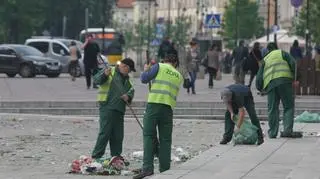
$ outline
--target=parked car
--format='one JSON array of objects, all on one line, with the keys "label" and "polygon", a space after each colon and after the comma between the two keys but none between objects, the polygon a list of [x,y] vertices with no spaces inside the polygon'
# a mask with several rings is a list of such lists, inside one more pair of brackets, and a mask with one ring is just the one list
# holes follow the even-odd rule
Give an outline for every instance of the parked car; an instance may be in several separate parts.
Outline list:
[{"label": "parked car", "polygon": [[33,77],[37,75],[45,75],[49,77],[57,77],[60,75],[62,68],[61,63],[57,60],[51,59],[46,57],[38,50],[32,47],[24,45],[10,44],[4,44],[0,46],[0,73],[5,73],[9,77],[14,77],[18,74],[22,77],[26,78],[29,77]]},{"label": "parked car", "polygon": [[[78,77],[85,74],[85,70],[83,60],[83,56],[84,58],[82,47],[83,43],[79,41],[71,39],[69,39],[58,37],[39,36],[35,36],[30,39],[26,39],[25,45],[28,45],[36,48],[46,55],[47,56],[60,61],[63,67],[63,72],[68,72],[69,59],[70,57],[69,48],[68,48],[71,42],[71,41],[75,41],[79,50],[80,50],[82,55],[81,59],[79,59],[79,63],[80,69],[78,73]],[[108,61],[106,57],[102,55],[100,55],[96,58],[98,58],[98,64],[99,66],[103,66],[100,59],[104,60],[106,64]]]}]

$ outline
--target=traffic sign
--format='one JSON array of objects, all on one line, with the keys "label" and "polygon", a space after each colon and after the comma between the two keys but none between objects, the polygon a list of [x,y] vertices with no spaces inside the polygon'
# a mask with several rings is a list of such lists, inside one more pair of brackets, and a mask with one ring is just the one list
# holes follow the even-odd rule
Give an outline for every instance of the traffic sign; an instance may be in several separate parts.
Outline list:
[{"label": "traffic sign", "polygon": [[279,29],[280,31],[280,27],[277,25],[273,25],[272,28],[273,33],[276,33]]},{"label": "traffic sign", "polygon": [[208,28],[220,28],[221,26],[221,14],[207,14],[206,16],[205,23],[205,27]]}]

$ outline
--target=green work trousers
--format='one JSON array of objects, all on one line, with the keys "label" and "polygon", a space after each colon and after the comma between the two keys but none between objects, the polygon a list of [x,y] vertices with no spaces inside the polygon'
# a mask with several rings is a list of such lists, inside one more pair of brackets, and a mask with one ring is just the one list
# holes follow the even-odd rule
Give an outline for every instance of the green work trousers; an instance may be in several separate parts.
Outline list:
[{"label": "green work trousers", "polygon": [[288,134],[292,133],[293,129],[294,117],[294,103],[293,88],[291,83],[285,83],[275,87],[268,92],[268,117],[269,127],[268,134],[270,138],[276,138],[278,133],[279,127],[279,107],[280,99],[283,105],[283,119],[284,133]]},{"label": "green work trousers", "polygon": [[[253,99],[252,95],[245,97],[244,106],[250,118],[252,124],[256,126],[258,129],[257,134],[258,132],[258,137],[263,138],[262,130],[261,127],[260,122],[258,118],[256,113]],[[231,118],[231,115],[229,111],[226,111],[225,116],[225,132],[223,136],[223,138],[228,139],[226,140],[231,140],[234,130],[235,123],[234,122]],[[234,114],[238,114],[239,110],[240,109],[234,109]]]},{"label": "green work trousers", "polygon": [[153,145],[154,145],[153,141],[154,135],[158,127],[159,137],[159,167],[160,173],[170,169],[171,157],[172,132],[173,124],[173,113],[172,108],[168,105],[152,103],[148,103],[146,108],[146,112],[144,116],[143,123],[144,127],[143,132],[143,146],[144,150],[143,163],[143,171],[154,171],[154,165],[153,163],[154,159],[154,149]]},{"label": "green work trousers", "polygon": [[124,135],[124,114],[121,112],[114,110],[112,110],[108,109],[106,104],[102,103],[100,103],[99,112],[99,117],[100,117],[99,121],[100,127],[98,136],[96,144],[92,153],[92,157],[95,158],[100,158],[104,155],[107,144],[110,142],[110,148],[111,156],[120,156],[122,152],[122,147]]}]

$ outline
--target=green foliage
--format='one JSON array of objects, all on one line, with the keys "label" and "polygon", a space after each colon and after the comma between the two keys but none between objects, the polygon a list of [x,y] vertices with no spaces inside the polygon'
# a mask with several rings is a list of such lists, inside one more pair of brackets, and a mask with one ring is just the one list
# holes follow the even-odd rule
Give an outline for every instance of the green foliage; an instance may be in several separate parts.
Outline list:
[{"label": "green foliage", "polygon": [[[319,21],[320,13],[320,1],[318,0],[309,0],[310,5],[309,6],[309,31],[311,35],[312,38],[311,39],[312,41],[319,44],[320,42],[320,25]],[[294,27],[296,35],[304,37],[305,35],[306,28],[307,12],[307,4],[305,0],[302,8],[299,14],[298,19],[298,20],[294,22]]]},{"label": "green foliage", "polygon": [[[0,42],[23,43],[25,39],[33,35],[41,35],[44,30],[50,31],[52,36],[62,36],[62,20],[65,15],[67,18],[66,37],[79,39],[79,32],[85,28],[85,9],[89,8],[89,27],[102,27],[103,22],[101,17],[103,13],[102,8],[102,4],[103,0],[68,0],[64,1],[60,0],[2,0],[0,7]],[[112,19],[112,8],[115,1],[113,0],[105,0],[106,2],[105,17],[106,15],[105,24],[110,27],[110,19]]]},{"label": "green foliage", "polygon": [[254,36],[258,37],[262,36],[264,31],[263,24],[263,20],[260,16],[259,18],[258,9],[258,5],[255,0],[254,2],[253,2],[249,0],[244,0],[238,1],[238,14],[236,14],[236,0],[229,0],[229,4],[225,7],[225,12],[223,21],[222,26],[223,30],[222,35],[227,38],[230,39],[236,39],[236,17],[238,17],[238,39],[250,39],[254,37]]},{"label": "green foliage", "polygon": [[[125,25],[120,22],[113,22],[115,28],[123,33],[126,43],[125,47],[123,48],[126,50],[132,50],[142,54],[144,48],[145,50],[148,44],[148,29],[150,28],[150,37],[149,42],[151,43],[154,38],[155,40],[156,36],[156,32],[155,25],[154,23],[150,24],[150,27],[148,26],[148,22],[140,19],[139,23],[135,24],[132,28]],[[187,44],[189,39],[188,32],[191,26],[191,22],[190,17],[185,16],[181,16],[176,19],[174,24],[171,24],[171,29],[169,37],[171,37],[172,41],[177,44],[184,46]],[[150,52],[153,53],[157,52],[158,47],[152,46],[150,44]]]},{"label": "green foliage", "polygon": [[191,27],[191,18],[186,16],[180,16],[182,17],[177,17],[176,21],[175,19],[175,23],[171,28],[171,34],[168,36],[172,37],[172,40],[173,42],[182,46],[185,46],[188,42],[190,39],[188,32]]}]

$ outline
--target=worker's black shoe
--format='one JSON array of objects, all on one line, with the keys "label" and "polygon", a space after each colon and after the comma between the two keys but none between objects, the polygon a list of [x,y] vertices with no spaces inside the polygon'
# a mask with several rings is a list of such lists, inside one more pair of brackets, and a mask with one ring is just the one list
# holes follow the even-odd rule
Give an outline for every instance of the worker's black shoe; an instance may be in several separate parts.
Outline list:
[{"label": "worker's black shoe", "polygon": [[264,137],[263,133],[261,129],[259,129],[258,132],[258,136],[257,145],[260,145],[264,143]]},{"label": "worker's black shoe", "polygon": [[230,142],[231,140],[232,139],[223,138],[220,142],[221,145],[224,145]]},{"label": "worker's black shoe", "polygon": [[302,138],[303,136],[302,132],[295,132],[287,133],[281,132],[280,137],[287,138]]},{"label": "worker's black shoe", "polygon": [[133,175],[133,179],[143,179],[145,177],[153,175],[155,173],[152,171],[142,171],[142,172],[134,176]]},{"label": "worker's black shoe", "polygon": [[131,171],[135,174],[139,174],[142,173],[143,169],[141,168],[136,168],[138,169],[134,169]]},{"label": "worker's black shoe", "polygon": [[263,137],[258,137],[257,145],[260,145],[264,143],[264,141]]}]

